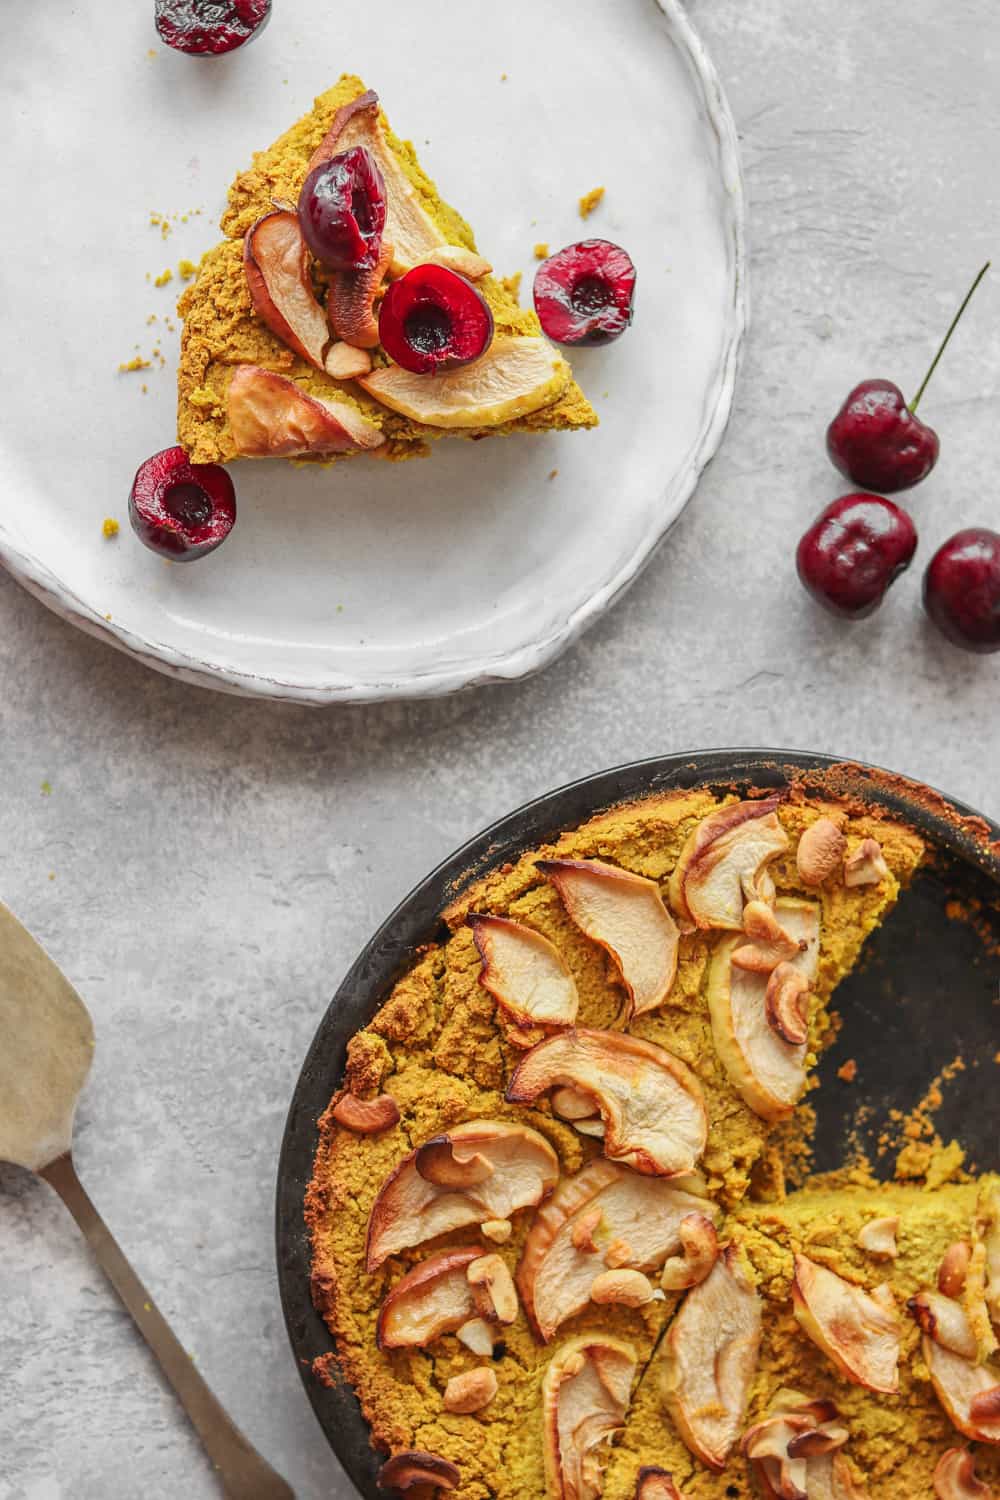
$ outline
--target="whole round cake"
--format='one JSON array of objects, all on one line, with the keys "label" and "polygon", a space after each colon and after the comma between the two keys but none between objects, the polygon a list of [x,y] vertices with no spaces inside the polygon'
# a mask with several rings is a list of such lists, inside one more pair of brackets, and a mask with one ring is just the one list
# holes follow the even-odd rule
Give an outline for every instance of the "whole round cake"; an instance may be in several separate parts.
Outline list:
[{"label": "whole round cake", "polygon": [[875,809],[792,791],[740,799],[700,790],[652,797],[604,813],[477,881],[443,914],[448,937],[428,946],[349,1046],[345,1079],[324,1115],[305,1211],[312,1239],[313,1296],[336,1341],[335,1363],[319,1361],[321,1377],[351,1381],[384,1461],[379,1482],[388,1490],[471,1500],[741,1500],[888,1500],[988,1496],[1000,1477],[1000,1178],[967,1173],[960,1149],[913,1142],[904,1181],[880,1182],[860,1158],[834,1174],[807,1175],[812,1070],[836,1026],[829,999],[926,855],[919,834]]}]

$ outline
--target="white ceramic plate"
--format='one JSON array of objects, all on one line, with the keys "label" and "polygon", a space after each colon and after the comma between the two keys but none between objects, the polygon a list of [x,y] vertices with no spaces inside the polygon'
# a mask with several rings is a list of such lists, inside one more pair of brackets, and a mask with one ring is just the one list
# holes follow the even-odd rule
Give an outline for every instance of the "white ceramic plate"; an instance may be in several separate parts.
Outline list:
[{"label": "white ceramic plate", "polygon": [[[62,615],[161,669],[216,688],[315,703],[435,694],[532,671],[551,659],[623,591],[681,511],[726,426],[745,315],[742,193],[734,127],[713,69],[675,0],[424,0],[420,1],[276,0],[269,28],[247,48],[218,60],[189,59],[161,46],[152,26],[153,0],[122,5],[21,5],[0,58],[0,189],[11,227],[0,263],[2,418],[0,422],[0,557],[22,582]],[[273,463],[235,465],[239,523],[222,550],[190,566],[169,565],[139,545],[128,528],[126,499],[134,470],[148,454],[173,443],[177,334],[171,330],[181,257],[195,259],[215,240],[226,188],[238,169],[296,119],[342,71],[357,72],[379,92],[397,131],[414,139],[427,170],[475,227],[480,245],[502,274],[522,270],[529,299],[535,241],[557,247],[588,233],[624,243],[638,265],[637,319],[617,345],[576,354],[573,367],[602,418],[598,431],[480,443],[441,441],[430,459],[392,466],[358,459],[326,471]],[[607,198],[584,226],[577,198],[602,183]],[[118,374],[119,363],[160,350],[150,370]],[[101,536],[106,515],[123,523],[117,541]],[[150,214],[167,215],[173,230],[165,240]],[[159,289],[153,279],[170,265],[175,279]]]}]

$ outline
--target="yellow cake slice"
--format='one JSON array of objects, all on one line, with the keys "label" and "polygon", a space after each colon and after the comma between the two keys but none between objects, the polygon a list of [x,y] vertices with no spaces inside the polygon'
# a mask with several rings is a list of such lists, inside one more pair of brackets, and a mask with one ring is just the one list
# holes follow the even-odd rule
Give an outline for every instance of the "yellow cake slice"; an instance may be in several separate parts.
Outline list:
[{"label": "yellow cake slice", "polygon": [[[203,257],[197,278],[178,302],[183,325],[178,383],[178,437],[194,463],[227,462],[238,457],[277,456],[326,463],[362,453],[395,460],[427,455],[431,441],[446,435],[477,439],[492,435],[594,427],[598,420],[561,353],[543,337],[536,315],[518,305],[515,279],[504,281],[488,273],[470,228],[421,169],[412,145],[396,136],[360,78],[344,75],[306,114],[234,180],[221,226],[227,237]],[[316,263],[310,267],[311,292],[303,315],[315,336],[312,359],[294,339],[279,337],[254,309],[245,261],[245,236],[268,214],[277,235],[290,226],[291,243],[274,251],[295,259],[294,206],[312,158],[342,111],[364,97],[373,99],[364,138],[353,124],[345,141],[373,144],[385,178],[390,232],[423,250],[420,260],[433,260],[472,278],[494,317],[494,339],[479,360],[443,374],[413,375],[392,364],[379,346],[336,344],[336,352],[321,351],[323,312],[330,279]],[[410,264],[396,247],[386,274],[397,277]]]}]

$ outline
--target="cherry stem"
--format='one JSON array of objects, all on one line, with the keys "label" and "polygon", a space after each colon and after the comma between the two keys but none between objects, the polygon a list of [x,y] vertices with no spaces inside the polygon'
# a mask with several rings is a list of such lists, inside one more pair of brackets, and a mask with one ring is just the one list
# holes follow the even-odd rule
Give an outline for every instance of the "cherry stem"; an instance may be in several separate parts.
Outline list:
[{"label": "cherry stem", "polygon": [[991,262],[988,261],[978,272],[967,292],[952,321],[933,359],[913,400],[909,404],[910,413],[915,413],[924,392],[955,330],[980,282],[990,268]]}]

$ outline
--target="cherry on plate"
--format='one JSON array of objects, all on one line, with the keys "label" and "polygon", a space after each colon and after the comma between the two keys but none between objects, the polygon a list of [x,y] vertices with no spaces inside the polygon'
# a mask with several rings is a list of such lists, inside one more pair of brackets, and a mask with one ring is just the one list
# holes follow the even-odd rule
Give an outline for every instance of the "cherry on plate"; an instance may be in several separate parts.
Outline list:
[{"label": "cherry on plate", "polygon": [[979,283],[989,268],[988,261],[976,276],[953,319],[912,402],[908,404],[901,390],[892,381],[880,378],[865,380],[852,389],[826,431],[827,453],[836,468],[858,486],[888,495],[915,486],[931,472],[937,461],[941,445],[936,431],[917,417],[917,408],[929,381]]},{"label": "cherry on plate", "polygon": [[385,182],[375,159],[366,147],[357,146],[320,163],[307,175],[299,195],[298,216],[305,239],[315,257],[333,270],[352,271],[373,266],[378,259],[387,213]]},{"label": "cherry on plate", "polygon": [[178,446],[164,450],[148,458],[137,471],[129,498],[129,518],[136,535],[150,549],[174,561],[193,561],[216,549],[228,536],[236,520],[235,490],[228,472],[217,464],[191,464],[184,449]]},{"label": "cherry on plate", "polygon": [[845,618],[861,619],[876,611],[894,580],[908,568],[917,546],[917,532],[909,515],[892,501],[870,493],[853,493],[841,497],[828,504],[800,540],[797,551],[797,573],[808,592],[828,610]]},{"label": "cherry on plate", "polygon": [[480,357],[491,344],[494,329],[493,316],[483,296],[470,281],[458,273],[438,265],[426,264],[417,266],[387,288],[379,314],[379,340],[387,355],[404,369],[419,374],[431,374],[463,366]]},{"label": "cherry on plate", "polygon": [[632,322],[636,272],[632,260],[623,248],[607,240],[589,239],[565,247],[544,261],[537,270],[534,283],[534,303],[544,334],[556,342],[570,346],[605,344],[617,339]]},{"label": "cherry on plate", "polygon": [[155,25],[161,40],[167,45],[186,54],[202,56],[222,55],[238,48],[253,40],[265,27],[271,15],[271,0],[155,0]]},{"label": "cherry on plate", "polygon": [[929,563],[924,576],[923,601],[929,617],[950,641],[970,651],[988,653],[1000,650],[1000,534],[986,528],[974,527],[959,531],[940,547]]}]

